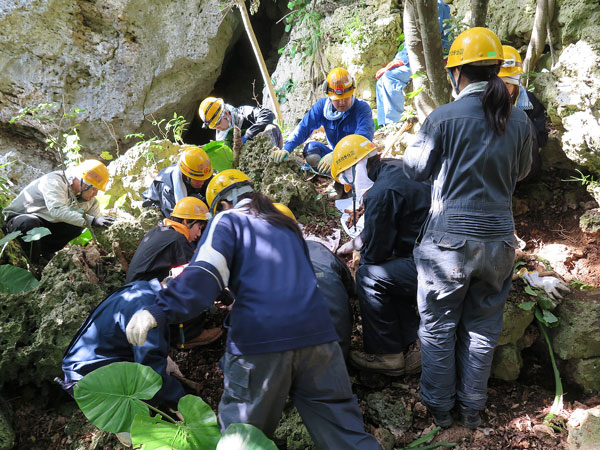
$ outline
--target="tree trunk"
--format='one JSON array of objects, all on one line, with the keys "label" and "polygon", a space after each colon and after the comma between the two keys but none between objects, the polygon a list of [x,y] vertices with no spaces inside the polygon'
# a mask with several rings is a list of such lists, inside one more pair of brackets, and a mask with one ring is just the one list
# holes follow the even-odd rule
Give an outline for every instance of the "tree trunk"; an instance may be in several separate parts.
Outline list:
[{"label": "tree trunk", "polygon": [[526,73],[532,71],[537,61],[543,52],[545,47],[548,24],[551,22],[554,14],[555,4],[555,0],[537,0],[536,11],[532,33],[523,64],[523,71]]},{"label": "tree trunk", "polygon": [[252,28],[244,0],[235,0],[236,4],[239,8],[244,26],[257,60],[265,85],[269,91],[273,107],[277,116],[279,122],[283,122],[283,120],[279,104],[272,82],[255,35]]},{"label": "tree trunk", "polygon": [[448,103],[450,96],[450,90],[443,62],[442,44],[438,16],[437,0],[419,0],[417,5],[426,72],[429,80],[431,95],[437,106]]},{"label": "tree trunk", "polygon": [[[404,5],[403,24],[405,39],[405,45],[407,50],[412,73],[422,72],[428,74],[427,62],[425,57],[419,15],[417,5],[421,2],[426,2],[429,0],[406,0]],[[413,79],[413,90],[423,89],[414,99],[414,102],[419,122],[423,123],[426,118],[438,105],[431,95],[431,85],[429,77],[417,77]],[[437,30],[437,36],[439,48],[439,53],[437,56],[429,55],[428,59],[435,62],[430,69],[435,73],[435,65],[439,66],[443,70],[441,47],[441,38],[439,34],[439,24],[437,20],[437,4],[436,2],[435,21],[435,25],[434,29]],[[445,75],[441,83],[447,84]],[[447,103],[449,97],[440,104]],[[439,82],[434,76],[430,79]],[[424,10],[430,10],[424,6]],[[428,23],[428,19],[423,19]],[[429,42],[427,35],[426,38]]]},{"label": "tree trunk", "polygon": [[488,4],[488,0],[471,0],[471,11],[472,15],[471,20],[471,27],[486,27],[486,20]]}]

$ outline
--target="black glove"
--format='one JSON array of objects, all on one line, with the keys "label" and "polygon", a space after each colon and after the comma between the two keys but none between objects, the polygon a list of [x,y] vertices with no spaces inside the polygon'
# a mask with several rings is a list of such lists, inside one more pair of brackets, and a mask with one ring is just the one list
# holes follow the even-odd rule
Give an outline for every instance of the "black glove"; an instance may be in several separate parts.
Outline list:
[{"label": "black glove", "polygon": [[110,216],[102,216],[100,217],[96,217],[92,220],[92,224],[93,226],[104,227],[108,227],[114,223],[115,222],[115,218]]}]

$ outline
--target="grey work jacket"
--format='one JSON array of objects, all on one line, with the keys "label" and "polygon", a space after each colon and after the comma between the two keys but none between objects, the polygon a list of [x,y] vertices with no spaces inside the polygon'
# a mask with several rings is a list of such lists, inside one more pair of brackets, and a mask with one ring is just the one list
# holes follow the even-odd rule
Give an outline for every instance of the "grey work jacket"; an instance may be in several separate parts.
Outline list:
[{"label": "grey work jacket", "polygon": [[486,122],[479,92],[473,92],[451,103],[439,107],[429,115],[418,134],[416,141],[405,152],[405,171],[408,176],[418,181],[432,179],[432,199],[430,212],[422,231],[444,232],[484,241],[514,239],[514,221],[512,213],[512,196],[516,182],[528,174],[531,163],[531,130],[528,116],[522,111],[513,107],[504,136],[497,136]]},{"label": "grey work jacket", "polygon": [[10,204],[3,211],[5,218],[17,214],[33,214],[52,223],[62,222],[81,227],[88,226],[81,212],[84,211],[88,216],[88,222],[100,214],[99,204],[95,198],[89,201],[77,202],[70,190],[70,184],[62,171],[53,171],[29,183]]}]

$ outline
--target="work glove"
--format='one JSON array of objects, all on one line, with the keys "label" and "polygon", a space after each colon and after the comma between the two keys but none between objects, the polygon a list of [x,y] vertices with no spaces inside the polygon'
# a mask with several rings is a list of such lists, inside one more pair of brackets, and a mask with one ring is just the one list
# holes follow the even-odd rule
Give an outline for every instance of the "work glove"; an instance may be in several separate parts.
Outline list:
[{"label": "work glove", "polygon": [[533,287],[544,290],[549,296],[555,300],[562,299],[564,295],[570,292],[570,290],[566,284],[557,278],[552,276],[540,276],[539,273],[534,271],[535,272],[526,272],[522,277]]},{"label": "work glove", "polygon": [[157,323],[153,315],[145,309],[134,314],[127,325],[126,330],[127,341],[132,345],[141,346],[145,343],[148,331],[152,328],[157,327]]},{"label": "work glove", "polygon": [[333,157],[333,152],[331,152],[321,158],[317,166],[318,172],[325,174],[329,174],[331,168]]},{"label": "work glove", "polygon": [[355,250],[361,250],[363,243],[362,238],[359,236],[349,241],[343,245],[338,249],[336,253],[339,255],[350,254]]},{"label": "work glove", "polygon": [[279,163],[283,162],[289,158],[289,152],[285,150],[276,148],[272,151],[271,156],[274,162]]},{"label": "work glove", "polygon": [[115,222],[115,218],[111,216],[99,216],[101,217],[96,217],[92,220],[92,224],[93,226],[104,227],[108,227],[114,223]]}]

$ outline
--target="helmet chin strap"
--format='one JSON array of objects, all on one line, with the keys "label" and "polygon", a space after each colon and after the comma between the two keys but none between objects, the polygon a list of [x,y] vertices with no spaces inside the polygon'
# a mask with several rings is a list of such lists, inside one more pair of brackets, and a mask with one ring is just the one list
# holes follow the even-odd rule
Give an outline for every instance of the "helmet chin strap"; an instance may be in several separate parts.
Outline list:
[{"label": "helmet chin strap", "polygon": [[456,95],[460,95],[460,90],[459,88],[462,75],[462,67],[460,67],[459,70],[459,75],[458,80],[455,80],[454,76],[452,72],[452,69],[448,69],[448,72],[451,83],[455,91]]}]

